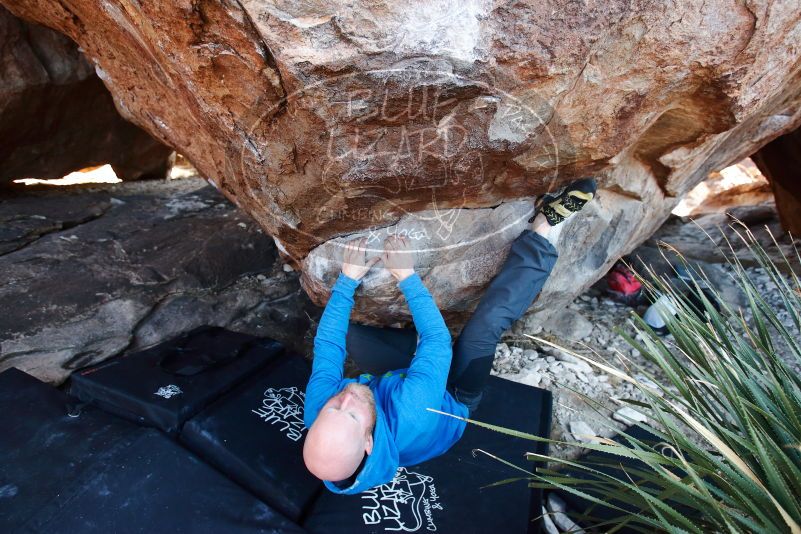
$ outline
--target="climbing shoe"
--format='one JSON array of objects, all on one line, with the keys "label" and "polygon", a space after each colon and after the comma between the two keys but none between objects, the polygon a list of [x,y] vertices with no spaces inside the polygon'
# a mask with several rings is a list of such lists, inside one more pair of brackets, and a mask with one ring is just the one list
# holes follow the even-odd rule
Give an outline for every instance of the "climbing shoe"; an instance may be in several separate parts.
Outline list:
[{"label": "climbing shoe", "polygon": [[595,179],[591,178],[588,178],[575,181],[568,185],[559,195],[551,197],[546,196],[543,200],[539,211],[544,214],[548,223],[553,227],[563,222],[571,215],[581,210],[587,202],[593,199],[595,195],[597,187]]}]

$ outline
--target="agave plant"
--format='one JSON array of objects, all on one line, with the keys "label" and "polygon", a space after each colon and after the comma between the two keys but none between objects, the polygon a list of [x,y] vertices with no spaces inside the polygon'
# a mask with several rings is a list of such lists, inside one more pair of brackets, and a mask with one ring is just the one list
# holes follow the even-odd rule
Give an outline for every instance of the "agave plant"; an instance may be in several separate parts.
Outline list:
[{"label": "agave plant", "polygon": [[[711,295],[721,303],[719,311],[700,287],[712,287],[704,273],[685,265],[691,275],[688,281],[677,283],[648,273],[646,286],[669,297],[678,312],[667,324],[673,339],[660,337],[638,316],[632,318],[637,335],[620,334],[660,371],[653,375],[626,362],[610,364],[558,347],[635,386],[644,394],[645,402],[628,401],[649,413],[649,422],[635,425],[653,434],[653,440],[634,437],[642,432],[624,432],[616,441],[601,438],[591,443],[568,443],[595,452],[575,461],[529,453],[531,461],[549,462],[549,468],[538,468],[527,476],[532,487],[551,488],[582,499],[588,506],[576,519],[580,524],[611,532],[624,528],[645,532],[801,532],[801,378],[791,366],[801,367],[801,285],[786,256],[777,266],[747,228],[735,234],[744,241],[781,296],[784,323],[735,254],[729,256],[733,278],[745,297],[746,309],[732,309],[713,289]],[[689,302],[685,296],[688,290],[700,295],[703,311]],[[493,429],[536,440],[542,438],[474,422]],[[604,511],[602,522],[594,512]]]}]

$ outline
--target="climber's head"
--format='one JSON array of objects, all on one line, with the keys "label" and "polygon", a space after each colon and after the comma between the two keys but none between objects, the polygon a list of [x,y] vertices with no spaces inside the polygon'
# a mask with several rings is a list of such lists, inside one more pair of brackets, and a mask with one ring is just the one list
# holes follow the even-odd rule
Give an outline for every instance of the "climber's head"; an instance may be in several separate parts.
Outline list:
[{"label": "climber's head", "polygon": [[373,433],[376,417],[375,402],[372,391],[366,386],[356,383],[350,383],[342,391],[330,398],[322,408],[308,432],[304,445],[303,454],[305,464],[311,473],[320,479],[335,482],[345,480],[355,473],[365,456],[372,452],[373,444]]}]

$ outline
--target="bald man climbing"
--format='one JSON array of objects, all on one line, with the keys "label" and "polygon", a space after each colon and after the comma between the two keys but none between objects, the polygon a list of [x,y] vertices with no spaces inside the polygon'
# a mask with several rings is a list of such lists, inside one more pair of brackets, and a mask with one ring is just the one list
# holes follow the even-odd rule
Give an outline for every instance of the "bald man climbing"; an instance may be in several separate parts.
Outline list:
[{"label": "bald man climbing", "polygon": [[[338,278],[317,330],[312,374],[306,391],[305,422],[309,429],[304,447],[304,460],[311,473],[325,481],[330,490],[340,493],[356,493],[391,480],[398,466],[415,464],[443,453],[461,437],[465,423],[429,412],[427,406],[465,417],[469,411],[444,390],[451,360],[451,336],[430,294],[414,271],[412,254],[407,239],[393,237],[386,240],[384,257],[367,260],[365,239],[349,244],[345,250],[342,274]],[[343,366],[346,354],[346,339],[354,292],[361,279],[380,258],[384,265],[397,280],[409,306],[419,338],[416,354],[408,368],[378,376],[362,375],[356,379],[343,380]]]},{"label": "bald man climbing", "polygon": [[[317,329],[312,375],[307,386],[304,420],[308,431],[303,451],[304,461],[310,472],[325,482],[327,488],[336,493],[355,494],[392,480],[398,467],[414,465],[443,454],[463,435],[465,422],[428,411],[428,407],[465,418],[478,406],[491,369],[495,347],[504,331],[527,310],[540,291],[557,259],[554,228],[585,205],[596,194],[594,179],[574,181],[559,195],[544,200],[530,230],[524,231],[514,242],[502,270],[491,283],[457,341],[452,363],[451,337],[436,304],[414,269],[413,254],[406,239],[391,237],[385,242],[383,256],[367,259],[366,239],[347,244],[341,272]],[[380,260],[397,281],[411,311],[415,329],[379,328],[349,323],[355,290],[363,276]],[[343,379],[345,356],[350,356],[362,370],[371,371],[354,379]]]}]

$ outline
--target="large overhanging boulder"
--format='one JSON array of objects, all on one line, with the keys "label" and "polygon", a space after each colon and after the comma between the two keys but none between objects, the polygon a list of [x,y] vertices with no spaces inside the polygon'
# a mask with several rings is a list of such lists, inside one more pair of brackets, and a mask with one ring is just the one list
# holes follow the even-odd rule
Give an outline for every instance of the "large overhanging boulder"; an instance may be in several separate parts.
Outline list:
[{"label": "large overhanging boulder", "polygon": [[[660,1],[573,2],[569,0],[508,2],[429,0],[425,2],[217,1],[133,2],[126,0],[1,0],[12,12],[61,30],[80,44],[126,116],[184,154],[228,196],[272,234],[286,257],[303,269],[305,289],[322,304],[339,269],[342,241],[366,235],[375,246],[389,233],[408,234],[418,247],[422,274],[446,314],[456,318],[468,311],[502,262],[511,239],[527,224],[532,198],[579,176],[597,174],[601,185],[599,199],[561,233],[560,261],[537,306],[551,308],[578,293],[658,227],[681,196],[710,172],[741,158],[801,122],[801,18],[797,1],[715,0],[666,4]],[[356,306],[360,318],[385,323],[409,318],[389,275],[380,271],[366,279]]]},{"label": "large overhanging boulder", "polygon": [[82,168],[110,163],[120,179],[163,178],[170,169],[172,149],[155,140],[143,130],[120,116],[109,93],[75,43],[58,32],[17,18],[0,5],[0,187],[20,178],[55,179]]}]

